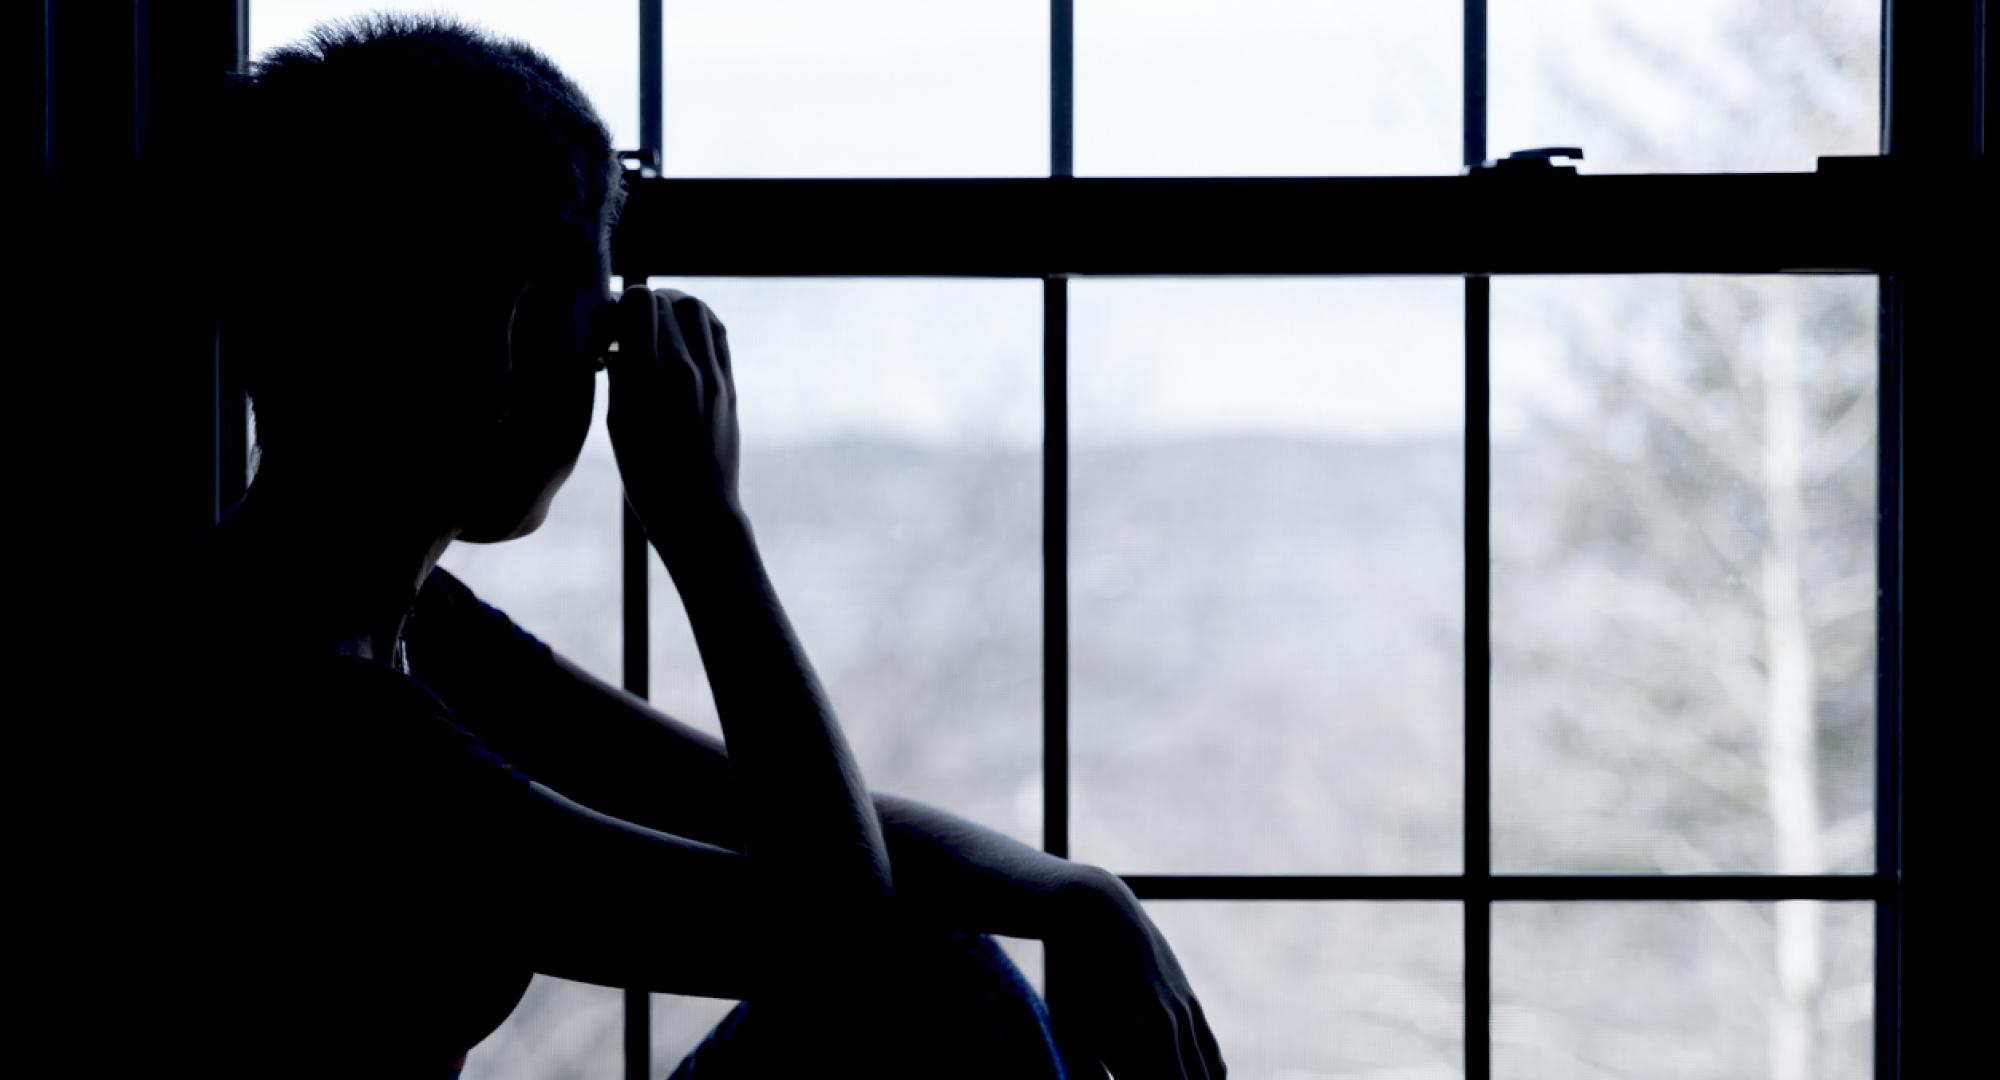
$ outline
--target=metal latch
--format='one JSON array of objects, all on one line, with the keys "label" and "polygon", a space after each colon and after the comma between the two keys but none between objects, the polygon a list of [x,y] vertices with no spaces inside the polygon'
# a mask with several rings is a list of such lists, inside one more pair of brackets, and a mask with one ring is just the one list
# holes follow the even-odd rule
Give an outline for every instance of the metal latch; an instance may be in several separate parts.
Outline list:
[{"label": "metal latch", "polygon": [[617,152],[616,156],[628,171],[637,173],[641,177],[652,178],[660,176],[661,156],[659,150],[624,150]]},{"label": "metal latch", "polygon": [[1514,151],[1501,160],[1489,159],[1467,170],[1468,175],[1501,175],[1518,176],[1541,175],[1578,175],[1575,164],[1557,164],[1555,159],[1562,158],[1572,162],[1584,160],[1584,153],[1581,147],[1539,147]]}]

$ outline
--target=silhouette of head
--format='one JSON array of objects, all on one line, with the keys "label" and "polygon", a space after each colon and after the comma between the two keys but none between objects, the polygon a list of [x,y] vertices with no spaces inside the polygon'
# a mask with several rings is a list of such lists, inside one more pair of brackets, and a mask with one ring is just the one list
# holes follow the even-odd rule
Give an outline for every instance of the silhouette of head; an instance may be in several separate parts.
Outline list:
[{"label": "silhouette of head", "polygon": [[224,218],[243,227],[225,257],[224,348],[244,373],[257,424],[258,482],[297,486],[380,481],[381,490],[479,543],[508,539],[537,529],[587,435],[595,393],[595,314],[609,298],[608,236],[624,196],[607,129],[581,91],[538,51],[440,16],[376,15],[319,25],[302,41],[267,54],[229,89]]}]

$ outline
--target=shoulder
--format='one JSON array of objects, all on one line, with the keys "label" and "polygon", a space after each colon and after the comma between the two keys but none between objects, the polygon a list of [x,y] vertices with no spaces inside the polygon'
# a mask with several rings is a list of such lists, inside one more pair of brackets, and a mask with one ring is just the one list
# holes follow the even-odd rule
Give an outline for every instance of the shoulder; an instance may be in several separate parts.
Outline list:
[{"label": "shoulder", "polygon": [[379,661],[353,656],[327,656],[321,666],[334,700],[346,707],[342,722],[353,727],[357,744],[381,752],[388,766],[454,775],[478,782],[499,781],[509,787],[530,779],[471,730],[423,678],[405,674]]},{"label": "shoulder", "polygon": [[234,669],[207,672],[212,715],[205,717],[207,752],[200,754],[202,779],[279,804],[320,799],[344,790],[426,804],[437,797],[464,797],[481,793],[506,794],[530,779],[473,733],[428,684],[377,660],[329,653],[317,655],[248,657]]},{"label": "shoulder", "polygon": [[440,564],[434,564],[419,592],[419,603],[440,606],[452,606],[472,602],[480,602],[471,589],[463,581]]},{"label": "shoulder", "polygon": [[470,585],[441,565],[434,565],[419,591],[413,611],[414,616],[431,616],[436,619],[453,619],[489,624],[510,629],[514,634],[533,639],[533,635],[527,633],[504,611],[478,594]]},{"label": "shoulder", "polygon": [[484,621],[498,612],[474,593],[468,585],[441,565],[434,565],[420,588],[411,612],[409,632],[414,633],[443,628],[471,621]]},{"label": "shoulder", "polygon": [[413,669],[424,672],[454,693],[461,691],[458,676],[469,663],[490,670],[493,661],[546,661],[551,648],[497,607],[480,598],[464,581],[441,566],[434,566],[418,594],[405,629]]},{"label": "shoulder", "polygon": [[[504,858],[532,809],[534,780],[457,721],[451,710],[417,680],[374,660],[329,654],[272,668],[242,683],[230,724],[234,737],[194,779],[211,823],[203,832],[226,865],[262,866],[280,881],[279,891],[296,899],[352,889],[394,888],[403,897],[450,893],[454,869],[471,860]],[[348,909],[367,898],[348,894]]]}]

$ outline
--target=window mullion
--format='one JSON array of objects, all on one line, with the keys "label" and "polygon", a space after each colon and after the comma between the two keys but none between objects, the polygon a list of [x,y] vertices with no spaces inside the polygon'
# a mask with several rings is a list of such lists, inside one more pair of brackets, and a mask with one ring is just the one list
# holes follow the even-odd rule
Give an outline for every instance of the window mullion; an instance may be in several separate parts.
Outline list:
[{"label": "window mullion", "polygon": [[[623,663],[625,689],[643,700],[649,698],[650,630],[648,620],[650,551],[642,523],[621,492],[622,548]],[[638,0],[638,98],[642,160],[658,167],[663,161],[663,0]],[[628,987],[624,993],[623,1051],[625,1080],[646,1080],[652,1075],[651,994],[642,988]],[[637,282],[626,280],[622,285],[643,284],[643,278]]]},{"label": "window mullion", "polygon": [[1468,1080],[1490,1077],[1490,961],[1492,882],[1490,830],[1490,310],[1491,278],[1470,274],[1465,281],[1464,487],[1464,658],[1463,678],[1464,766],[1465,982],[1465,1049]]},{"label": "window mullion", "polygon": [[[1487,1080],[1491,1075],[1491,982],[1492,895],[1490,835],[1490,318],[1491,278],[1475,273],[1465,278],[1464,478],[1463,667],[1464,778],[1463,858],[1466,892],[1463,909],[1464,1029],[1465,1076],[1470,1080]],[[1463,61],[1462,87],[1463,163],[1469,171],[1487,158],[1487,0],[1464,0],[1462,33]]]},{"label": "window mullion", "polygon": [[1068,279],[1052,275],[1043,280],[1043,592],[1043,806],[1045,851],[1069,858],[1069,796],[1068,503],[1068,423],[1067,378]]},{"label": "window mullion", "polygon": [[[1042,506],[1043,635],[1042,772],[1044,849],[1065,859],[1070,855],[1069,806],[1068,403],[1068,278],[1056,272],[1043,277],[1043,441]],[[1050,0],[1050,174],[1052,178],[1073,177],[1074,0]],[[1044,996],[1052,1011],[1061,1009],[1066,996],[1060,959],[1044,952]],[[1054,229],[1054,221],[1040,223]]]},{"label": "window mullion", "polygon": [[1052,177],[1074,176],[1074,29],[1073,0],[1051,0],[1050,15],[1051,66],[1050,71],[1050,134],[1051,140],[1050,173]]}]

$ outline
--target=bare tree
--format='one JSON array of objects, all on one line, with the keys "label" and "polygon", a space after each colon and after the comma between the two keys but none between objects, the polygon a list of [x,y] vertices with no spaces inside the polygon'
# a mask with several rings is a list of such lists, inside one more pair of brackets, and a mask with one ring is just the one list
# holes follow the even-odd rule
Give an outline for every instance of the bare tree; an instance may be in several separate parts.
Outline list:
[{"label": "bare tree", "polygon": [[[1586,405],[1543,413],[1531,438],[1542,445],[1496,462],[1496,753],[1502,755],[1500,857],[1545,869],[1809,874],[1868,869],[1873,820],[1868,773],[1873,729],[1876,375],[1872,280],[1686,278],[1495,288],[1496,304],[1539,294],[1541,315],[1564,323],[1567,379]],[[1857,140],[1851,126],[1872,122],[1873,68],[1854,24],[1824,17],[1823,5],[1803,1],[1747,6],[1728,30],[1725,54],[1696,57],[1613,24],[1620,58],[1706,98],[1736,137],[1757,142],[1743,160],[1800,162]],[[1830,1076],[1855,1063],[1821,1059],[1830,1038],[1825,904],[1775,904],[1766,927],[1753,906],[1704,904],[1725,940],[1768,955],[1745,957],[1745,970],[1770,972],[1768,983],[1746,988],[1766,1019],[1769,1077],[1791,1080]],[[1664,133],[1623,121],[1571,76],[1561,78],[1583,129],[1609,138],[1620,160],[1667,172],[1677,163]],[[1574,780],[1536,784],[1530,776],[1566,773]]]}]

